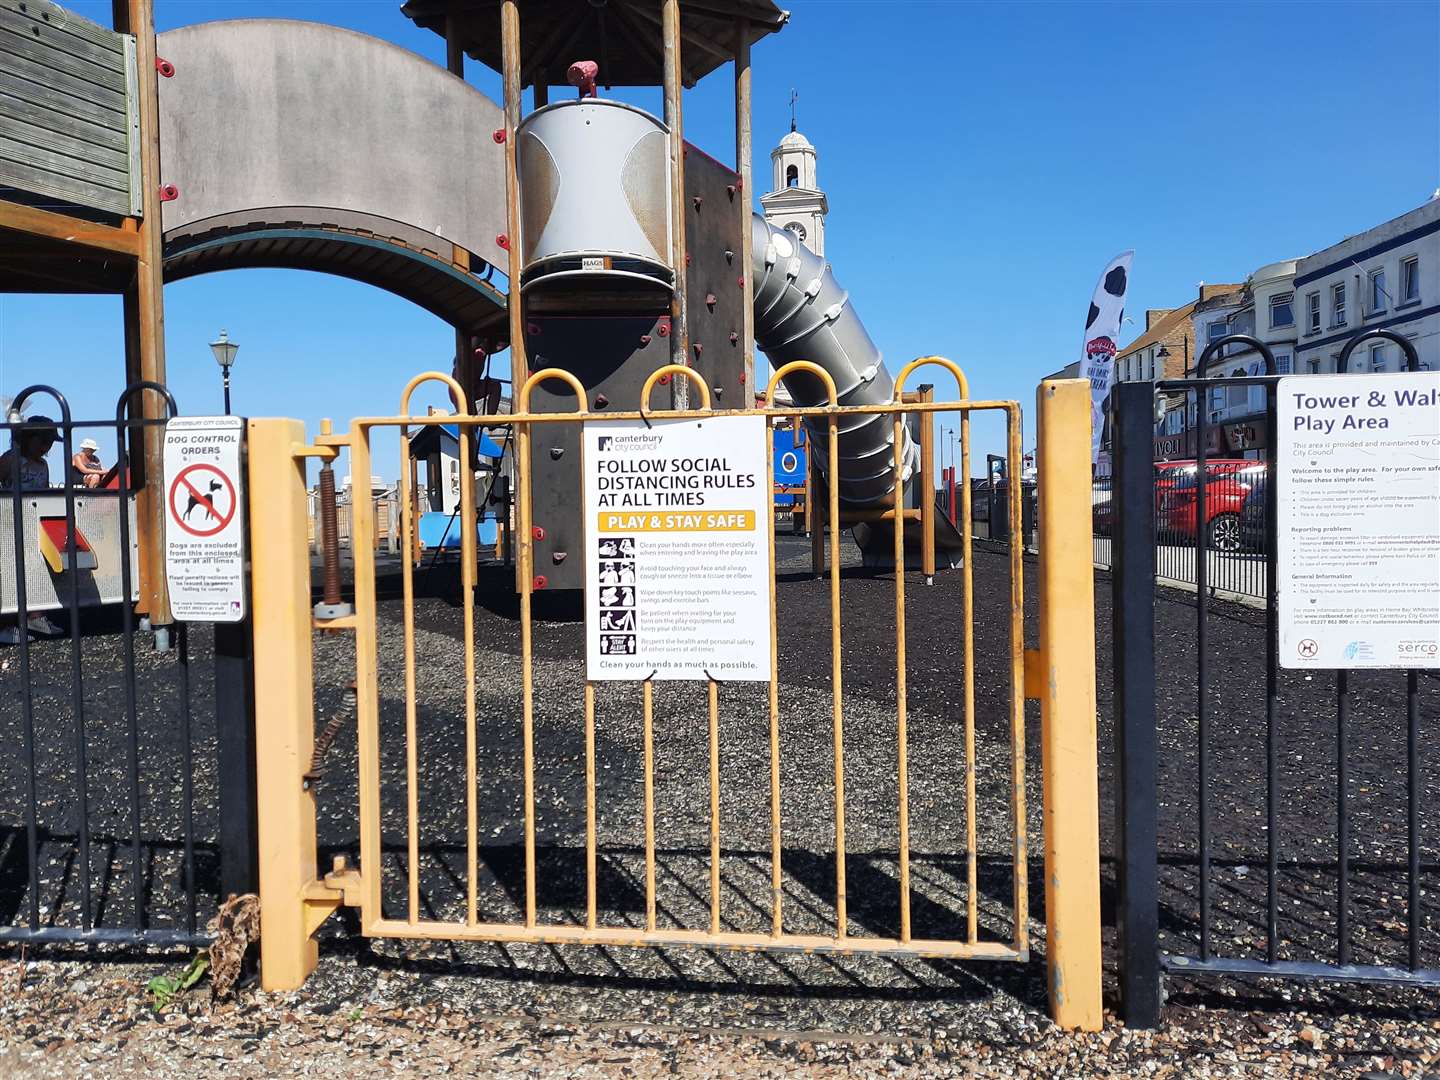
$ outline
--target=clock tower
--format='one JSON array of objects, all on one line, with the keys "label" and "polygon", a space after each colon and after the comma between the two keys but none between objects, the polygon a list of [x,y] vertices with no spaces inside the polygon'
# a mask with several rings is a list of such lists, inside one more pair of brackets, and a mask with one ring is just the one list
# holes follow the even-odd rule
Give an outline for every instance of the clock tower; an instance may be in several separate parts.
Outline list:
[{"label": "clock tower", "polygon": [[773,189],[759,198],[766,221],[775,226],[788,229],[811,250],[818,255],[824,256],[824,227],[828,204],[825,193],[818,188],[816,173],[816,150],[806,137],[797,131],[792,120],[791,130],[771,152],[773,179]]}]

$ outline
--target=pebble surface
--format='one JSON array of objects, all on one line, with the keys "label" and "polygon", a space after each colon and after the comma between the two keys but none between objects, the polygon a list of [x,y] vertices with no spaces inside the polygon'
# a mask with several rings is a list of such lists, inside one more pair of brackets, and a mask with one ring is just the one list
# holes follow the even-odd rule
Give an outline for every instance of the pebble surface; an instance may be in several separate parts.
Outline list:
[{"label": "pebble surface", "polygon": [[[1036,1010],[1001,992],[949,1008],[950,1024],[907,1035],[835,1029],[794,1029],[781,1022],[769,1028],[660,1023],[643,1007],[609,1020],[578,1023],[566,1016],[529,1008],[500,1013],[478,1010],[453,988],[410,972],[351,971],[351,989],[345,999],[317,1000],[314,992],[276,994],[243,987],[235,1000],[211,1006],[202,987],[156,1015],[142,989],[148,978],[179,966],[175,958],[116,962],[50,960],[0,963],[0,1075],[17,1080],[68,1080],[73,1077],[141,1078],[382,1077],[400,1076],[589,1077],[1173,1077],[1335,1076],[1419,1078],[1440,1063],[1440,1020],[1299,1010],[1248,1011],[1237,1007],[1170,1006],[1158,1031],[1127,1031],[1111,1017],[1100,1034],[1063,1033]],[[323,960],[319,978],[334,978],[355,959]]]}]

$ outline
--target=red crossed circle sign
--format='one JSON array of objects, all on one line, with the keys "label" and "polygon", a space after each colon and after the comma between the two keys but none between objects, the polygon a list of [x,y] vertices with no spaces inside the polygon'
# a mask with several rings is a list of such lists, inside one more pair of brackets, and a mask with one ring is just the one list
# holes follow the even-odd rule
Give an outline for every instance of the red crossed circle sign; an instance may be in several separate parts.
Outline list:
[{"label": "red crossed circle sign", "polygon": [[[214,465],[199,463],[183,468],[172,483],[169,494],[169,505],[172,518],[184,531],[194,536],[203,538],[216,535],[232,520],[238,502],[233,484],[229,477]],[[228,506],[222,513],[216,505],[217,499]]]}]

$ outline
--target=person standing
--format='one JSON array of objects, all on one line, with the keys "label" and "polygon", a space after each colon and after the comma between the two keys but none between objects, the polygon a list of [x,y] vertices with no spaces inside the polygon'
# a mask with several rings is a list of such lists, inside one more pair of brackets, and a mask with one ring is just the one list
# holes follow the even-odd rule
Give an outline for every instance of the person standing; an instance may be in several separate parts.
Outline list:
[{"label": "person standing", "polygon": [[[20,491],[44,491],[50,488],[49,466],[46,457],[60,437],[52,419],[37,414],[26,421],[27,428],[19,434],[12,449],[0,456],[0,492],[15,490],[17,484]],[[57,636],[62,630],[42,613],[28,616],[27,630],[46,636]],[[15,644],[19,642],[19,630],[14,616],[0,616],[0,644]]]}]

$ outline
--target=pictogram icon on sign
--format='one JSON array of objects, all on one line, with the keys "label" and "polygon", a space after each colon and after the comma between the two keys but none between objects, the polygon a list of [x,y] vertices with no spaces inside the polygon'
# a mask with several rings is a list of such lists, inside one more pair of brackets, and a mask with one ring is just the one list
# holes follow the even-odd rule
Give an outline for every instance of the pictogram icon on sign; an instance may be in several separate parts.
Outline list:
[{"label": "pictogram icon on sign", "polygon": [[229,477],[216,466],[200,463],[183,468],[173,481],[169,494],[169,505],[172,519],[183,530],[191,535],[202,538],[216,535],[227,526],[234,516],[237,503],[235,489]]},{"label": "pictogram icon on sign", "polygon": [[1299,642],[1297,647],[1297,651],[1301,657],[1308,658],[1312,658],[1318,654],[1319,646],[1315,640],[1307,638]]}]

